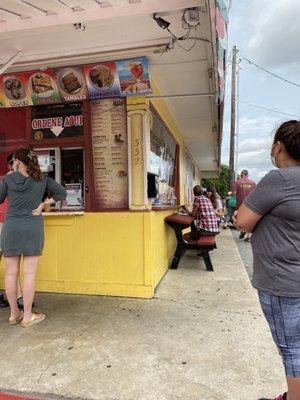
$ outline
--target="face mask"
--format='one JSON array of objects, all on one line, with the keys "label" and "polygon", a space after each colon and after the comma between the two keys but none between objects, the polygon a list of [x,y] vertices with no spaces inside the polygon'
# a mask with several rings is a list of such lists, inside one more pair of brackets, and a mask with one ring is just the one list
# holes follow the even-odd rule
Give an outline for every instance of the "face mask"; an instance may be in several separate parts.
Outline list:
[{"label": "face mask", "polygon": [[274,155],[272,155],[274,146],[273,144],[271,151],[271,156],[270,154],[271,162],[275,168],[278,168],[278,166],[276,162],[276,156]]}]

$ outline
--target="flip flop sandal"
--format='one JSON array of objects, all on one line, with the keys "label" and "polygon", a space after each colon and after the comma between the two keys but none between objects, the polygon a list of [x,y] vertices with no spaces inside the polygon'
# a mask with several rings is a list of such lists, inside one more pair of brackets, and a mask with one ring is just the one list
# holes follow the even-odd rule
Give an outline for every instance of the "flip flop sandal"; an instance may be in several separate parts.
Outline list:
[{"label": "flip flop sandal", "polygon": [[22,321],[23,317],[23,312],[22,312],[14,319],[10,319],[8,320],[9,326],[12,326],[17,325]]},{"label": "flip flop sandal", "polygon": [[28,327],[39,323],[43,321],[47,317],[43,314],[39,314],[33,313],[31,318],[27,321],[22,320],[21,325],[23,328]]}]

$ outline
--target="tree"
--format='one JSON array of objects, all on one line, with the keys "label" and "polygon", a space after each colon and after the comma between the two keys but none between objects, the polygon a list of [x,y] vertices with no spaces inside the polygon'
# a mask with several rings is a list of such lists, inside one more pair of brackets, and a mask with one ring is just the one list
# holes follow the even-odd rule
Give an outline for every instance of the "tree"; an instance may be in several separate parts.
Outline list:
[{"label": "tree", "polygon": [[221,197],[224,198],[226,197],[228,192],[230,189],[229,167],[225,165],[221,165],[219,178],[207,179],[202,179],[202,185],[205,189],[206,188],[210,186],[215,186],[216,190]]}]

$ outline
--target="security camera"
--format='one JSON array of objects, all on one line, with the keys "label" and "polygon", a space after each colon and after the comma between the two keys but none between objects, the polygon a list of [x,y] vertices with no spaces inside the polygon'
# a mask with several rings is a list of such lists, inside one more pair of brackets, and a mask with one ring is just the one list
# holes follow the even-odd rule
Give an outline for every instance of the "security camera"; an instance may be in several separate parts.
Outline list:
[{"label": "security camera", "polygon": [[85,31],[87,27],[87,25],[83,22],[77,22],[79,23],[74,23],[73,26],[75,31]]},{"label": "security camera", "polygon": [[156,15],[158,14],[156,12],[154,15],[153,13],[153,18],[156,22],[160,28],[164,29],[168,29],[169,25],[170,27],[170,22],[166,21],[166,20]]}]

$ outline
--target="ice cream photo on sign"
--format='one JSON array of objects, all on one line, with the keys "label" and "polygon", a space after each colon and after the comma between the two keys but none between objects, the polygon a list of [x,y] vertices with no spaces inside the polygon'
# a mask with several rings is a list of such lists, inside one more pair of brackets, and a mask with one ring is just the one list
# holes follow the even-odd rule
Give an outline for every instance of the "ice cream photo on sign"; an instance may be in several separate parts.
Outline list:
[{"label": "ice cream photo on sign", "polygon": [[151,93],[151,89],[149,71],[149,66],[148,59],[145,57],[127,60],[117,61],[117,69],[118,71],[121,89],[121,95],[126,96],[132,94]]}]

